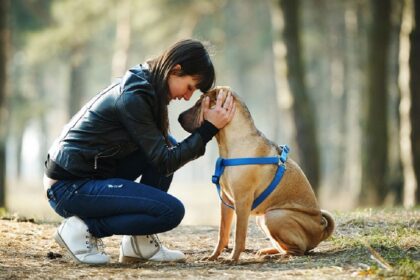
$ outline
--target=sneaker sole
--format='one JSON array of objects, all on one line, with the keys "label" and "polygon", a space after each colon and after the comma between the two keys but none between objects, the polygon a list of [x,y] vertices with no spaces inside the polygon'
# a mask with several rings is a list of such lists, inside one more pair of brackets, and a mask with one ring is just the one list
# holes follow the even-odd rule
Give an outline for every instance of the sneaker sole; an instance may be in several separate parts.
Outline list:
[{"label": "sneaker sole", "polygon": [[140,258],[125,256],[121,256],[120,254],[119,259],[119,263],[126,264],[132,264],[149,262],[160,263],[185,263],[187,259],[171,260],[172,261],[164,260],[166,261],[158,260],[144,259]]},{"label": "sneaker sole", "polygon": [[82,263],[72,252],[68,247],[57,230],[54,235],[54,238],[57,243],[64,249],[69,253],[73,260],[74,260],[78,263]]},{"label": "sneaker sole", "polygon": [[99,266],[107,264],[108,263],[89,263],[80,261],[72,252],[68,247],[57,230],[54,235],[54,238],[57,243],[70,254],[71,258],[77,262],[78,263],[83,264],[87,264],[95,266]]},{"label": "sneaker sole", "polygon": [[122,252],[121,246],[120,248],[119,258],[118,261],[119,263],[128,264],[132,264],[146,262],[149,261],[146,259],[135,257],[124,256]]},{"label": "sneaker sole", "polygon": [[147,262],[149,260],[145,259],[137,258],[136,257],[122,256],[120,254],[119,259],[119,263],[126,264],[131,264]]}]

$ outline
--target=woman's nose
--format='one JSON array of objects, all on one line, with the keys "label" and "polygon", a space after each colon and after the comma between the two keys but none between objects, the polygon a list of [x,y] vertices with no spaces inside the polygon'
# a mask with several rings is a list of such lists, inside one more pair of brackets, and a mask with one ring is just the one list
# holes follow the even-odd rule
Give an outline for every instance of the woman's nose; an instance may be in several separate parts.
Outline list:
[{"label": "woman's nose", "polygon": [[192,98],[193,91],[189,91],[184,95],[184,99],[187,101],[190,100],[191,96]]}]

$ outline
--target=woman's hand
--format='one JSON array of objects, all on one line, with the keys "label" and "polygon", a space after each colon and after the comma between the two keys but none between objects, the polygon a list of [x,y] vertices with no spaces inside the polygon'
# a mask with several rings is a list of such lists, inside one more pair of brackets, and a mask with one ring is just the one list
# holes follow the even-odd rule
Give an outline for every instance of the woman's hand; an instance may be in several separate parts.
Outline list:
[{"label": "woman's hand", "polygon": [[[204,120],[210,121],[213,125],[219,129],[223,128],[226,125],[233,119],[234,114],[236,110],[235,104],[233,100],[233,97],[230,92],[226,95],[226,91],[220,91],[217,97],[216,104],[213,108],[210,108],[210,97],[205,97],[202,103],[202,108],[203,116]],[[226,96],[226,99],[224,103],[223,102]]]}]

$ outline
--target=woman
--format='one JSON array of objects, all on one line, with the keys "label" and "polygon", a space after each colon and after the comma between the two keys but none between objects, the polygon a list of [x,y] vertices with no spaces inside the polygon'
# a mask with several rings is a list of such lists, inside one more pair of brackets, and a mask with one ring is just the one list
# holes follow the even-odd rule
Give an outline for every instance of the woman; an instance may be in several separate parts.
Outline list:
[{"label": "woman", "polygon": [[[203,102],[203,119],[202,126],[179,144],[168,134],[168,115],[167,106],[171,100],[189,100],[197,88],[203,92],[207,91],[214,85],[215,77],[214,69],[208,53],[201,42],[194,40],[184,40],[176,43],[157,58],[130,69],[118,83],[113,84],[90,100],[71,120],[50,149],[45,165],[44,185],[50,205],[60,215],[66,218],[56,231],[55,239],[78,262],[92,264],[104,264],[109,262],[109,256],[102,251],[100,238],[115,235],[124,235],[120,247],[120,262],[143,260],[160,261],[176,261],[186,258],[182,252],[168,249],[162,245],[154,234],[175,228],[181,222],[185,211],[182,202],[167,193],[172,177],[172,173],[188,162],[204,154],[207,142],[233,118],[235,109],[231,95],[227,97],[223,105],[219,102],[214,108],[209,108],[209,99]],[[141,176],[140,183],[134,181]]]}]

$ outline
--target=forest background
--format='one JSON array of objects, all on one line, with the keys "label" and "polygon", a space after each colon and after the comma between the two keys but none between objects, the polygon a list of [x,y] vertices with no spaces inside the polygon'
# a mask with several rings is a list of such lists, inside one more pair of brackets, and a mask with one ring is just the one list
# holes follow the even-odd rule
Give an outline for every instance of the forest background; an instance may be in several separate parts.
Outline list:
[{"label": "forest background", "polygon": [[[278,1],[264,0],[171,0],[1,0],[0,8],[0,206],[10,212],[50,220],[58,220],[44,198],[42,183],[43,165],[48,149],[67,121],[88,100],[131,67],[157,55],[176,40],[190,37],[209,42],[216,71],[218,85],[229,85],[246,102],[257,126],[270,140],[291,146],[291,156],[298,161],[310,180],[323,208],[331,210],[346,210],[361,207],[415,206],[419,203],[420,157],[420,28],[420,0],[282,0]],[[184,224],[217,224],[218,208],[217,196],[210,179],[218,153],[217,146],[213,140],[207,147],[206,155],[180,169],[176,174],[170,191],[186,204],[187,212]],[[179,141],[187,136],[176,121],[178,114],[192,104],[199,94],[190,102],[178,102],[170,105],[171,132]]]}]

